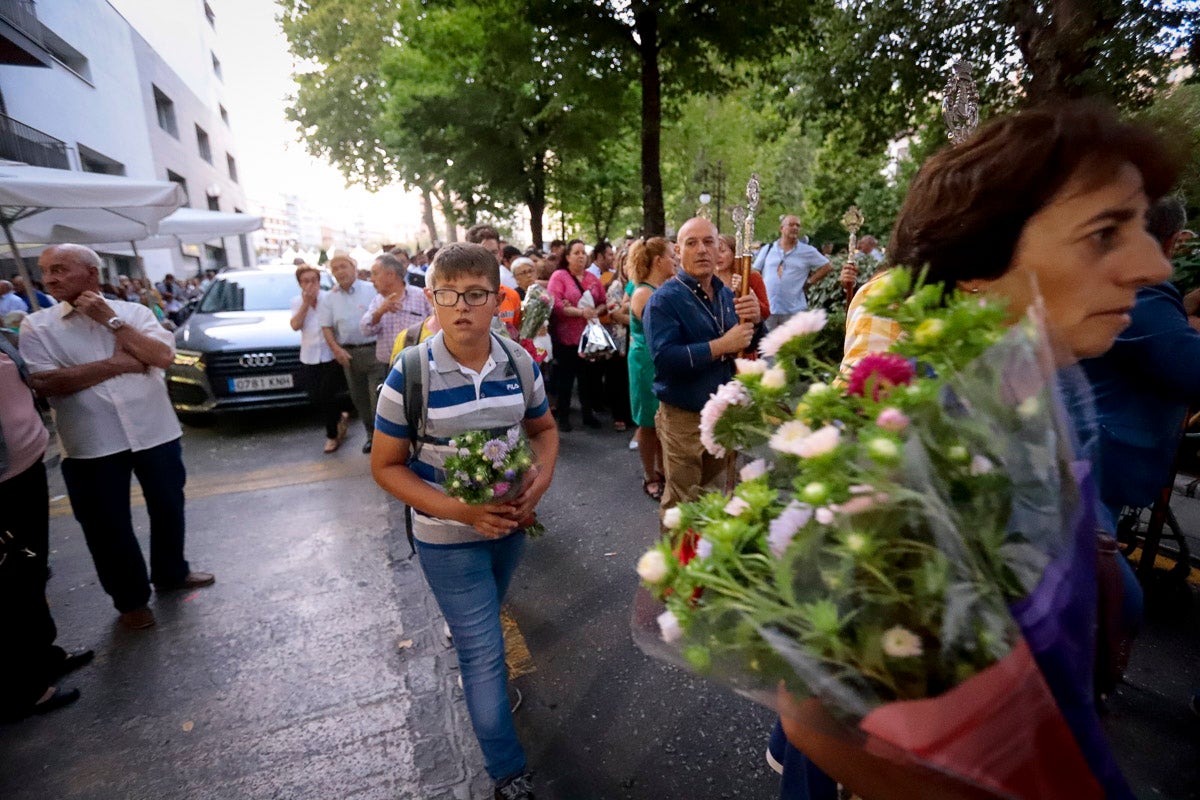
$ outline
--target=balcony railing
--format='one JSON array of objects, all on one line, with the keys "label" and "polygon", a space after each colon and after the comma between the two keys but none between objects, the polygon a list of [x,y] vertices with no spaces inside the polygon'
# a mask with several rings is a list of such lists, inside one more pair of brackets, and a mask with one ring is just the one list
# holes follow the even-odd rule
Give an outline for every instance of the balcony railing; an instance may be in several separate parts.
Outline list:
[{"label": "balcony railing", "polygon": [[70,169],[70,163],[65,142],[0,113],[0,158],[21,162],[34,166],[62,169]]},{"label": "balcony railing", "polygon": [[33,0],[0,0],[0,17],[6,21],[34,42],[40,46],[44,46],[41,30],[41,25],[38,20],[35,9],[35,4]]}]

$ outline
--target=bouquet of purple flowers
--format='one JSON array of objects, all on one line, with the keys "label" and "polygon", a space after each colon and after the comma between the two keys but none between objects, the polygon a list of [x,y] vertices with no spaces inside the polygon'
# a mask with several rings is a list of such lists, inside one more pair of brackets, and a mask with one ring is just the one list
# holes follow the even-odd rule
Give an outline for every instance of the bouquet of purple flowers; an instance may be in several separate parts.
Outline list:
[{"label": "bouquet of purple flowers", "polygon": [[[471,505],[511,502],[519,497],[538,472],[531,449],[519,426],[514,426],[506,431],[498,433],[494,430],[478,430],[463,432],[449,442],[457,453],[447,457],[444,466],[446,481],[444,485],[447,494]],[[534,537],[544,532],[544,527],[536,521],[536,515],[532,515],[520,524],[529,536]]]}]

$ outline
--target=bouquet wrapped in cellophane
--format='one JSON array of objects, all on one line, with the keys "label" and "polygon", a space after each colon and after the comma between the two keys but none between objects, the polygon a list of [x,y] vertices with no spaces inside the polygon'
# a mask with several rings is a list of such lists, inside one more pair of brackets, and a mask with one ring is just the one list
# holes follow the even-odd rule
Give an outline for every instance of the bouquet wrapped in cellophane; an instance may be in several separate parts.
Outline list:
[{"label": "bouquet wrapped in cellophane", "polygon": [[[585,327],[580,336],[580,341],[578,347],[578,355],[585,360],[596,361],[610,358],[616,354],[616,344],[608,331],[596,317],[588,319]],[[596,309],[595,301],[591,292],[583,292],[578,307],[582,309]]]},{"label": "bouquet wrapped in cellophane", "polygon": [[528,286],[521,308],[521,323],[519,334],[520,339],[533,339],[541,334],[542,330],[547,324],[553,310],[554,298],[547,289],[539,284],[535,283]]},{"label": "bouquet wrapped in cellophane", "polygon": [[518,341],[536,363],[541,364],[547,360],[550,354],[551,342],[546,329],[554,304],[554,297],[542,285],[535,283],[528,287],[521,308],[521,324],[518,333]]},{"label": "bouquet wrapped in cellophane", "polygon": [[[531,449],[519,426],[515,426],[505,431],[474,430],[461,433],[449,442],[457,452],[445,459],[444,468],[446,475],[444,486],[447,494],[471,505],[512,502],[521,495],[536,475],[538,469]],[[532,538],[544,533],[544,528],[537,520],[534,513],[529,518],[521,521],[520,527]]]},{"label": "bouquet wrapped in cellophane", "polygon": [[731,496],[712,493],[664,513],[667,535],[638,561],[639,576],[661,606],[637,603],[634,631],[643,650],[717,678],[777,709],[801,729],[826,738],[833,727],[843,765],[861,763],[849,754],[869,754],[919,782],[935,775],[979,797],[1131,797],[1108,751],[1091,703],[1091,640],[1095,611],[1095,539],[1087,468],[1074,461],[1071,426],[1062,411],[1055,365],[1042,329],[1029,318],[1007,328],[1003,305],[916,282],[909,271],[894,268],[872,291],[867,310],[898,321],[904,333],[890,352],[868,355],[846,374],[812,356],[813,341],[825,322],[825,311],[802,312],[769,334],[760,347],[769,361],[739,361],[737,377],[713,394],[701,415],[701,440],[714,456],[736,449],[749,459]]}]

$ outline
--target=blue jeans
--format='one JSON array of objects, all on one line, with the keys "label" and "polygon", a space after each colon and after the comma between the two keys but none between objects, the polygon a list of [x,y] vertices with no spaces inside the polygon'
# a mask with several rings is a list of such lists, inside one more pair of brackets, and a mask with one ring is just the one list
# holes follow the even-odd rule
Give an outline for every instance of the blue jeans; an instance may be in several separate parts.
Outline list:
[{"label": "blue jeans", "polygon": [[[181,583],[189,573],[189,566],[184,557],[185,513],[184,487],[186,479],[179,438],[143,451],[126,451],[91,459],[68,458],[63,460],[62,469],[74,515],[81,526],[102,587],[121,613],[145,606],[150,598],[150,583],[163,587]],[[136,475],[143,492],[150,521],[150,570],[149,574],[131,521],[130,484],[132,475]]]},{"label": "blue jeans", "polygon": [[[1117,560],[1122,572],[1123,595],[1122,600],[1122,622],[1132,634],[1139,630],[1144,620],[1144,593],[1133,567],[1125,556],[1118,554]],[[1101,504],[1097,511],[1098,517],[1109,516],[1097,520],[1102,528],[1115,534],[1117,523],[1125,506]]]},{"label": "blue jeans", "polygon": [[779,800],[837,800],[838,795],[837,784],[785,738],[781,723],[777,720],[771,735],[771,742],[769,746],[773,754],[783,767],[780,783]]},{"label": "blue jeans", "polygon": [[473,729],[483,754],[487,771],[493,780],[499,781],[523,772],[526,765],[525,754],[517,738],[507,692],[507,672],[500,611],[511,577],[523,553],[526,537],[522,531],[497,540],[451,545],[433,545],[416,541],[421,568],[450,629],[460,665],[466,702]]}]

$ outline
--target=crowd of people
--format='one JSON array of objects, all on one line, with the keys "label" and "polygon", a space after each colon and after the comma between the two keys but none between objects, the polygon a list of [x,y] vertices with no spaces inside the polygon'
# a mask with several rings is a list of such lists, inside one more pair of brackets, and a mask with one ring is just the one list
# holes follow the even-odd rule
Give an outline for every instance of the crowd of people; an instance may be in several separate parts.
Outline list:
[{"label": "crowd of people", "polygon": [[[835,270],[829,255],[804,241],[798,216],[781,218],[778,238],[759,247],[747,282],[735,265],[735,242],[704,216],[685,220],[674,239],[654,236],[588,245],[580,239],[551,242],[547,252],[510,246],[491,225],[475,225],[464,242],[415,253],[388,247],[367,269],[346,255],[329,260],[334,287],[323,292],[319,268],[299,262],[290,326],[300,332],[303,378],[323,419],[326,453],[338,450],[357,411],[378,485],[409,506],[414,549],[458,649],[467,706],[498,799],[533,798],[533,783],[509,710],[499,610],[539,502],[553,478],[562,432],[573,431],[572,404],[583,427],[633,433],[644,491],[664,512],[710,489],[725,490],[735,454],[718,455],[701,437],[701,409],[771,331],[808,306],[807,290]],[[1039,302],[1064,367],[1081,361],[1094,390],[1098,415],[1077,417],[1079,457],[1091,459],[1099,475],[1099,528],[1111,534],[1124,507],[1149,505],[1168,478],[1186,409],[1200,399],[1200,385],[1178,363],[1183,353],[1200,353],[1200,294],[1181,295],[1170,284],[1169,256],[1185,230],[1182,204],[1166,195],[1178,177],[1174,160],[1154,136],[1088,103],[1005,116],[928,160],[913,182],[884,254],[870,235],[859,240],[859,253],[887,268],[921,265],[931,281],[1008,300],[1013,322]],[[57,418],[68,491],[104,589],[129,628],[153,626],[149,592],[210,586],[213,575],[192,571],[184,556],[184,479],[179,432],[161,377],[174,345],[159,319],[203,289],[204,280],[99,284],[99,259],[87,248],[65,244],[45,250],[39,262],[51,299],[22,322],[19,352],[0,340],[0,504],[30,511],[5,520],[3,597],[32,611],[3,622],[28,658],[4,659],[3,715],[12,717],[52,710],[79,696],[56,685],[63,674],[91,658],[59,649],[44,595],[47,547],[45,437],[37,403],[47,399]],[[911,789],[911,773],[895,774],[895,764],[822,736],[786,707],[768,746],[769,760],[782,774],[781,797],[834,800],[839,782],[870,797],[889,797]],[[453,437],[469,430],[524,431],[539,467],[511,498],[470,506],[446,494],[445,460],[454,453]],[[1128,793],[1099,732],[1091,673],[1051,686],[1084,756],[1111,798]],[[899,326],[864,309],[883,272],[861,284],[855,259],[837,271],[849,298],[844,366],[894,343]],[[1141,616],[1141,590],[1128,564],[1118,555],[1119,578],[1098,591],[1120,613],[1108,628],[1115,659],[1127,658]],[[152,524],[149,572],[129,524],[129,476],[141,482]],[[543,330],[526,331],[522,317],[537,285],[552,305]],[[933,796],[975,796],[933,773],[923,776]],[[1050,641],[1038,655],[1053,663],[1060,643]],[[0,312],[16,288],[0,281]]]}]

